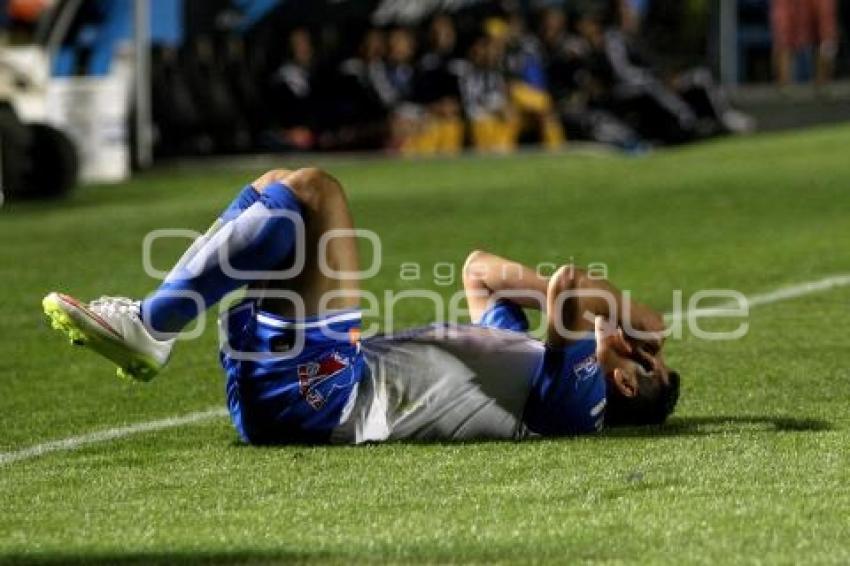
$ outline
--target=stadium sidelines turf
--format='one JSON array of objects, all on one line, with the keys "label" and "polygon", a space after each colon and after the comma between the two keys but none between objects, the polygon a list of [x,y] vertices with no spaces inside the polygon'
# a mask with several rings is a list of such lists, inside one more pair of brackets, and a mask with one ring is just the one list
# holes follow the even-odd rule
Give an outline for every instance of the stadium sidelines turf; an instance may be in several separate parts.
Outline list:
[{"label": "stadium sidelines turf", "polygon": [[[524,561],[845,563],[850,561],[848,442],[850,438],[850,374],[846,362],[847,343],[850,288],[838,288],[761,306],[752,311],[748,336],[732,342],[707,342],[690,335],[669,344],[669,361],[682,371],[685,389],[679,411],[668,427],[655,430],[615,430],[598,437],[523,443],[394,445],[353,448],[252,448],[240,446],[225,418],[214,418],[5,463],[0,468],[0,560],[105,562],[354,561],[447,562]],[[378,231],[384,242],[381,272],[364,286],[376,292],[424,287],[446,296],[455,288],[438,286],[430,272],[439,261],[460,265],[470,248],[486,248],[530,262],[605,262],[614,280],[663,311],[671,309],[671,289],[682,289],[686,298],[702,288],[732,288],[751,295],[850,271],[848,127],[809,132],[724,141],[638,159],[540,155],[424,162],[371,161],[330,167],[348,188],[358,225]],[[181,346],[169,370],[148,386],[131,386],[114,379],[112,370],[91,354],[70,349],[41,320],[38,304],[44,293],[57,288],[85,297],[107,294],[143,295],[154,283],[141,269],[141,241],[150,230],[163,227],[202,230],[235,190],[259,172],[197,169],[150,172],[120,187],[85,188],[66,203],[9,205],[0,212],[0,453],[8,454],[51,441],[203,411],[223,401],[223,381],[216,364],[215,332]],[[427,305],[411,301],[398,304],[396,326],[424,323],[434,316]],[[155,263],[164,269],[186,242],[166,241],[156,246]],[[398,274],[404,262],[422,263],[422,281],[403,281]],[[730,328],[737,321],[706,321],[708,329]]]}]

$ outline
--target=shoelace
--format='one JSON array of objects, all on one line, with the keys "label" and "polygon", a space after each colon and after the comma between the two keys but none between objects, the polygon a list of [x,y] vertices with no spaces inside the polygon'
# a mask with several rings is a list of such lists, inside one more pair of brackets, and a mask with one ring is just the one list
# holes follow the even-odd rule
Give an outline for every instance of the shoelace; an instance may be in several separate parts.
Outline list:
[{"label": "shoelace", "polygon": [[140,302],[123,297],[110,297],[104,296],[92,301],[89,305],[90,308],[100,313],[101,315],[109,317],[117,315],[128,315],[136,317],[140,317]]}]

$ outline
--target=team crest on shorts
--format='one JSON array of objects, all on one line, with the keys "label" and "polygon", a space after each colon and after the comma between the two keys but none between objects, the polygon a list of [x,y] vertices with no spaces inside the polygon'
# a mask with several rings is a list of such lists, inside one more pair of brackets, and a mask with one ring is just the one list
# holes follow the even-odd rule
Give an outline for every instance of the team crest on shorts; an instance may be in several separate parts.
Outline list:
[{"label": "team crest on shorts", "polygon": [[574,372],[579,381],[585,380],[593,376],[596,371],[598,366],[596,356],[592,355],[578,363],[574,367]]},{"label": "team crest on shorts", "polygon": [[299,365],[297,369],[299,382],[299,390],[309,405],[315,410],[321,409],[325,403],[325,397],[316,389],[318,385],[342,372],[349,367],[349,361],[334,351],[320,360]]}]

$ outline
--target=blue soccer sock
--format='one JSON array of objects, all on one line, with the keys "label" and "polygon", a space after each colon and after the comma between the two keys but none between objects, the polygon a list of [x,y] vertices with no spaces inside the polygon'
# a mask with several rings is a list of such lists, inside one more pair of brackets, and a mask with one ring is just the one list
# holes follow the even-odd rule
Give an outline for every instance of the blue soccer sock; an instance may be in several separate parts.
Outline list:
[{"label": "blue soccer sock", "polygon": [[238,277],[238,273],[226,273],[225,267],[228,263],[236,271],[267,271],[284,269],[291,263],[298,233],[294,216],[301,217],[301,208],[291,189],[280,183],[273,183],[260,193],[250,186],[245,188],[204,235],[197,239],[177,263],[159,288],[142,302],[142,315],[145,323],[155,336],[177,334],[203,311],[220,301],[225,295],[249,283],[250,279]]}]

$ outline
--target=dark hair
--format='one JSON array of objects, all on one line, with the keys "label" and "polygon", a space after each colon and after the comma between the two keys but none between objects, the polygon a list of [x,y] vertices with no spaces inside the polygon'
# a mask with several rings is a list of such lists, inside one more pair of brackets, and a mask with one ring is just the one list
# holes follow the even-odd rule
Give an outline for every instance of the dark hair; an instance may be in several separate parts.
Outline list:
[{"label": "dark hair", "polygon": [[664,383],[647,375],[639,375],[638,380],[638,394],[634,397],[625,397],[609,384],[605,416],[605,424],[609,426],[627,426],[658,425],[663,424],[676,407],[680,392],[680,377],[678,373],[670,370],[668,384]]}]

